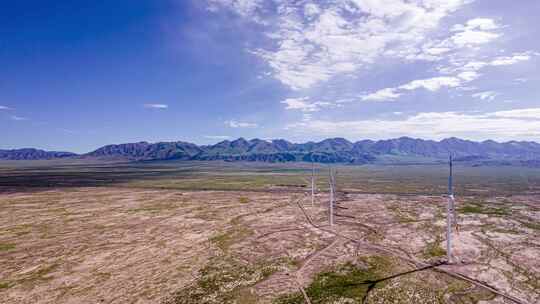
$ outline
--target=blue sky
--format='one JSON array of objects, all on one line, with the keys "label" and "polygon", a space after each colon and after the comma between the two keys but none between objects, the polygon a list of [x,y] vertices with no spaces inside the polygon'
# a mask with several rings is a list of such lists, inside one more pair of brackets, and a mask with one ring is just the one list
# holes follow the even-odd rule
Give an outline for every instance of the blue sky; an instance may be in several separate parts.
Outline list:
[{"label": "blue sky", "polygon": [[537,20],[540,2],[535,0],[342,0],[311,1],[261,0],[215,0],[139,1],[25,1],[21,3],[4,1],[0,6],[0,148],[34,147],[47,149],[86,152],[106,144],[140,141],[170,141],[181,140],[205,144],[236,137],[283,138],[298,142],[333,137],[344,137],[351,140],[389,138],[403,136],[437,139],[453,136],[476,140],[540,140],[540,27]]}]

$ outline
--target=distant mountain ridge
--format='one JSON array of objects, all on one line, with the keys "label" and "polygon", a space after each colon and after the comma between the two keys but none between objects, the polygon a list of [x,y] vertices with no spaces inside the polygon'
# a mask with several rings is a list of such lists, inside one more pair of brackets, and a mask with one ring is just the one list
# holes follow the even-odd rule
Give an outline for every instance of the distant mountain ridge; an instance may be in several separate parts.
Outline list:
[{"label": "distant mountain ridge", "polygon": [[446,159],[451,152],[457,160],[466,161],[493,160],[510,160],[521,161],[540,160],[540,143],[525,141],[513,141],[501,143],[490,140],[477,142],[455,138],[448,138],[440,141],[417,139],[406,137],[393,139],[373,141],[367,140],[351,142],[343,138],[332,138],[323,140],[319,142],[295,143],[280,139],[269,141],[258,139],[247,140],[243,138],[230,141],[226,140],[213,145],[198,145],[186,142],[164,142],[152,143],[144,142],[108,145],[89,153],[78,155],[67,152],[48,152],[34,149],[0,150],[0,159],[45,159],[71,157],[121,159],[138,161],[175,159],[182,160],[211,160],[244,161],[280,162],[297,161],[310,161],[326,163],[345,163],[364,164],[374,162],[379,158],[387,156],[408,157],[420,157],[438,159]]},{"label": "distant mountain ridge", "polygon": [[32,148],[21,148],[23,149],[0,150],[0,159],[9,160],[44,160],[62,158],[73,157],[78,155],[70,152],[46,151]]}]

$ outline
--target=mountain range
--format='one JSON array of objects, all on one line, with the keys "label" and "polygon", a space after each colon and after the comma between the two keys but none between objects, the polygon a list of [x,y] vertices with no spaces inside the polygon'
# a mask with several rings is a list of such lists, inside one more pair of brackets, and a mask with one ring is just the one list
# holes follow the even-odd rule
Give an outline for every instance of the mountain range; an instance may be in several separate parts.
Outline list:
[{"label": "mountain range", "polygon": [[47,151],[31,148],[22,148],[24,149],[4,150],[0,150],[0,159],[7,160],[47,160],[60,158],[77,157],[78,155],[74,153],[68,152]]},{"label": "mountain range", "polygon": [[332,138],[323,140],[319,142],[295,143],[280,139],[269,141],[258,139],[247,140],[242,138],[230,141],[226,140],[213,145],[198,145],[186,142],[164,142],[152,143],[144,142],[108,145],[86,154],[78,154],[67,152],[54,152],[32,149],[0,150],[0,159],[17,160],[24,160],[70,158],[84,158],[117,159],[137,161],[166,160],[206,160],[282,162],[297,161],[311,161],[325,163],[346,163],[361,164],[372,163],[379,159],[387,157],[411,157],[437,159],[447,159],[450,153],[459,161],[517,161],[535,164],[540,160],[540,143],[525,141],[513,141],[501,143],[490,140],[477,142],[455,138],[450,138],[438,141],[400,137],[402,138],[375,141],[367,140],[352,142],[342,138]]}]

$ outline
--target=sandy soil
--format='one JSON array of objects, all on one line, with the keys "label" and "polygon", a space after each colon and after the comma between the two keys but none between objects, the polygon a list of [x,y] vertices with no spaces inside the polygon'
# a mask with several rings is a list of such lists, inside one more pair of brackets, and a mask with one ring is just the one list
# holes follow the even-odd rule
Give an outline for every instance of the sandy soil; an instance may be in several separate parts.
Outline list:
[{"label": "sandy soil", "polygon": [[[446,257],[439,249],[444,248],[445,210],[446,202],[442,197],[345,194],[340,194],[335,226],[330,229],[348,237],[339,237],[310,225],[296,203],[299,199],[315,224],[327,230],[327,196],[319,193],[315,207],[299,193],[229,192],[196,192],[115,188],[74,188],[31,193],[0,194],[0,303],[157,303],[174,301],[174,295],[198,282],[201,277],[201,270],[220,261],[234,261],[222,267],[242,265],[250,268],[249,273],[273,269],[258,277],[244,277],[238,303],[271,303],[277,296],[298,291],[298,286],[308,286],[318,273],[361,256],[381,254],[375,250],[359,246],[349,238],[388,248],[399,255],[433,263]],[[471,209],[459,215],[459,232],[455,236],[454,248],[455,258],[459,263],[449,267],[529,303],[540,303],[540,237],[537,226],[540,221],[540,197],[519,197],[491,198],[483,204],[491,209]],[[370,296],[371,303],[377,303],[377,296],[385,292],[409,293],[400,280],[408,286],[432,285],[450,303],[461,303],[464,295],[476,292],[469,284],[455,291],[445,289],[448,284],[458,284],[443,274],[428,271],[402,277]],[[458,210],[476,202],[476,198],[461,198],[457,200]],[[392,271],[408,271],[412,266],[394,257],[397,266]],[[481,303],[507,303],[499,297],[492,297]]]}]

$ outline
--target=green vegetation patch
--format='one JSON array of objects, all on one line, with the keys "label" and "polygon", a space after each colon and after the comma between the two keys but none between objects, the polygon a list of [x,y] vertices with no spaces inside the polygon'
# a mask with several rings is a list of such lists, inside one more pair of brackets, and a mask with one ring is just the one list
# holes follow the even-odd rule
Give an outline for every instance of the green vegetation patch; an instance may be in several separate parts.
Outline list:
[{"label": "green vegetation patch", "polygon": [[232,226],[222,233],[220,233],[210,238],[209,241],[219,248],[225,253],[230,247],[236,243],[240,242],[254,233],[252,229],[243,225],[241,220],[246,214],[237,216],[230,220],[229,224]]},{"label": "green vegetation patch", "polygon": [[297,269],[301,267],[301,261],[297,259],[295,259],[289,256],[284,257],[280,258],[280,262],[285,265],[294,268],[292,269]]},{"label": "green vegetation patch", "polygon": [[497,296],[491,292],[484,289],[479,289],[466,293],[458,293],[453,296],[454,303],[467,304],[476,304],[480,302],[481,301],[488,301],[492,300]]},{"label": "green vegetation patch", "polygon": [[[394,280],[388,283],[385,287],[376,289],[372,292],[364,303],[375,304],[385,304],[389,303],[396,304],[407,304],[411,303],[418,304],[444,304],[448,303],[444,299],[444,290],[438,289],[436,287],[411,279],[403,279],[401,280]],[[453,303],[462,303],[460,302],[450,302]]]},{"label": "green vegetation patch", "polygon": [[155,213],[159,213],[163,211],[170,211],[178,208],[180,206],[179,205],[172,203],[156,203],[154,204],[137,208],[127,210],[130,212],[144,212]]},{"label": "green vegetation patch", "polygon": [[433,258],[445,256],[447,253],[445,249],[440,246],[440,243],[443,241],[439,235],[433,242],[428,242],[424,250],[424,257],[427,258]]},{"label": "green vegetation patch", "polygon": [[247,304],[256,303],[256,298],[248,288],[265,279],[278,270],[277,268],[268,263],[255,263],[252,265],[245,265],[229,257],[215,257],[203,268],[199,272],[199,278],[194,284],[183,289],[175,293],[165,304],[230,304],[235,303]]},{"label": "green vegetation patch", "polygon": [[458,209],[458,213],[469,214],[482,214],[496,216],[507,216],[511,214],[510,208],[502,206],[501,207],[491,206],[478,202],[471,202],[473,203],[468,203],[464,206]]},{"label": "green vegetation patch", "polygon": [[227,231],[223,233],[218,234],[209,239],[211,243],[215,245],[223,251],[227,251],[230,247],[236,243],[241,241],[254,233],[252,230],[246,227],[242,226],[234,226]]},{"label": "green vegetation patch", "polygon": [[28,224],[21,224],[23,225],[18,225],[10,227],[11,228],[6,229],[6,231],[15,235],[16,236],[22,236],[28,234],[32,231],[32,225]]},{"label": "green vegetation patch", "polygon": [[520,223],[525,227],[534,230],[540,230],[540,223],[538,223],[527,221],[520,221]]},{"label": "green vegetation patch", "polygon": [[0,282],[0,290],[6,289],[11,287],[11,284],[7,282]]},{"label": "green vegetation patch", "polygon": [[0,243],[0,252],[5,251],[7,251],[12,250],[16,248],[15,244],[7,243]]},{"label": "green vegetation patch", "polygon": [[401,210],[399,206],[395,205],[394,205],[386,207],[394,214],[394,215],[400,223],[407,223],[418,222],[418,215],[413,213],[409,213],[408,211],[402,210]]},{"label": "green vegetation patch", "polygon": [[240,197],[239,199],[239,203],[245,204],[250,202],[249,198],[245,197]]},{"label": "green vegetation patch", "polygon": [[[376,283],[376,280],[388,275],[393,266],[392,260],[386,257],[377,256],[360,259],[367,266],[359,266],[350,262],[337,267],[330,271],[323,272],[317,275],[313,281],[305,290],[312,303],[360,303],[367,295],[372,288],[379,288],[385,285],[385,282]],[[276,304],[302,304],[306,302],[300,291],[292,294],[281,296],[273,302]]]}]

